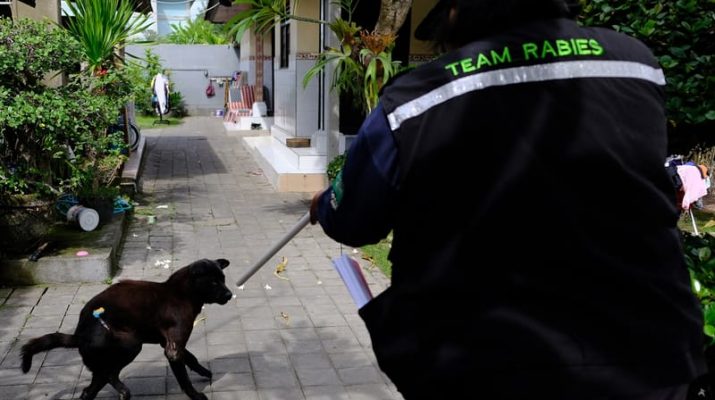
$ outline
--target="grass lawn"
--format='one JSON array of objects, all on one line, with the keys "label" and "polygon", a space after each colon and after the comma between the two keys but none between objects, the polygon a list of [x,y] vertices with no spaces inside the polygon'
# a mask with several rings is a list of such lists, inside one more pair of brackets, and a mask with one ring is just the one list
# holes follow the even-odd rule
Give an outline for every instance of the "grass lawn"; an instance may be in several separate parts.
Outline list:
[{"label": "grass lawn", "polygon": [[[715,234],[715,213],[707,209],[693,209],[693,213],[696,225],[699,233],[711,233]],[[694,233],[692,221],[689,212],[683,212],[678,222],[678,227],[682,230],[689,232]]]},{"label": "grass lawn", "polygon": [[[140,129],[149,129],[162,126],[167,124],[166,123],[158,124],[154,124],[154,122],[159,120],[158,116],[152,116],[136,115],[136,121]],[[165,121],[169,121],[169,125],[179,125],[183,123],[182,118],[172,117],[166,117],[166,116],[162,119]]]}]

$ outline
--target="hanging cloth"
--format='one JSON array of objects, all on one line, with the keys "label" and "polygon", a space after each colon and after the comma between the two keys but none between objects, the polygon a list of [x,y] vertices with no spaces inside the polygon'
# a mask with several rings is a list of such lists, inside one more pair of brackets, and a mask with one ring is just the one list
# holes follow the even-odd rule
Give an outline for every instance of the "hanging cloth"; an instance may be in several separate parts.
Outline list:
[{"label": "hanging cloth", "polygon": [[156,104],[155,109],[158,115],[164,115],[168,113],[169,109],[169,82],[167,78],[160,73],[153,78],[152,83],[153,93],[156,98]]},{"label": "hanging cloth", "polygon": [[689,209],[691,204],[695,202],[707,194],[707,188],[706,181],[702,178],[700,169],[696,166],[690,165],[680,165],[676,168],[682,182],[682,186],[683,196],[681,204],[681,208],[685,210]]}]

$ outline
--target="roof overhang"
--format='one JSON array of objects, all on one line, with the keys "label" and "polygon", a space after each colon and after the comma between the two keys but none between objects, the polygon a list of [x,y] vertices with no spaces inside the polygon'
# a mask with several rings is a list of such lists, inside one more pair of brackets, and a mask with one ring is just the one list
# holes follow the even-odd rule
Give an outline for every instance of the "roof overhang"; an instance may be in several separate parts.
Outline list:
[{"label": "roof overhang", "polygon": [[214,23],[226,23],[239,12],[249,9],[250,5],[246,4],[234,5],[232,0],[209,0],[208,7],[208,11],[205,16],[205,19]]},{"label": "roof overhang", "polygon": [[[129,1],[134,3],[134,11],[141,13],[148,13],[152,11],[151,0],[119,0],[122,1]],[[65,3],[73,1],[71,0],[61,0],[61,4],[63,12],[66,16],[70,14],[67,7]]]}]

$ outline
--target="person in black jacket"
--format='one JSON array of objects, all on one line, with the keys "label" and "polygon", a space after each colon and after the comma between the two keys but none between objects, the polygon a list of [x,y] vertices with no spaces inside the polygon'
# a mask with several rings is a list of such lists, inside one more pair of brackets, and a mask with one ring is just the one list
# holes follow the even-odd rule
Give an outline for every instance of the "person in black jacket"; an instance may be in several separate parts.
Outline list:
[{"label": "person in black jacket", "polygon": [[314,196],[311,215],[333,239],[355,247],[376,242],[393,230],[391,286],[358,311],[370,333],[378,364],[406,399],[685,399],[690,381],[705,373],[701,309],[691,289],[680,245],[673,187],[664,168],[667,144],[662,71],[650,50],[637,40],[608,29],[580,27],[572,18],[569,6],[560,0],[441,0],[416,33],[435,39],[446,54],[391,81],[380,96],[380,104],[367,118],[348,154],[344,169],[328,189]]}]

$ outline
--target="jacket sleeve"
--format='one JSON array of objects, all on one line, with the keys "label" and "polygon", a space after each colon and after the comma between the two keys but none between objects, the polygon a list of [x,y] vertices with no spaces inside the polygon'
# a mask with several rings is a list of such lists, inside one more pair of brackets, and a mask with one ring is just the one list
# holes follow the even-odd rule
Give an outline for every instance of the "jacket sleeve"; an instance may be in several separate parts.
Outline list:
[{"label": "jacket sleeve", "polygon": [[351,246],[357,247],[377,242],[388,235],[393,226],[394,218],[394,206],[397,189],[398,173],[397,151],[394,139],[382,106],[378,105],[366,118],[348,152],[345,164],[341,172],[319,199],[318,206],[318,219],[326,234],[338,242]]}]

